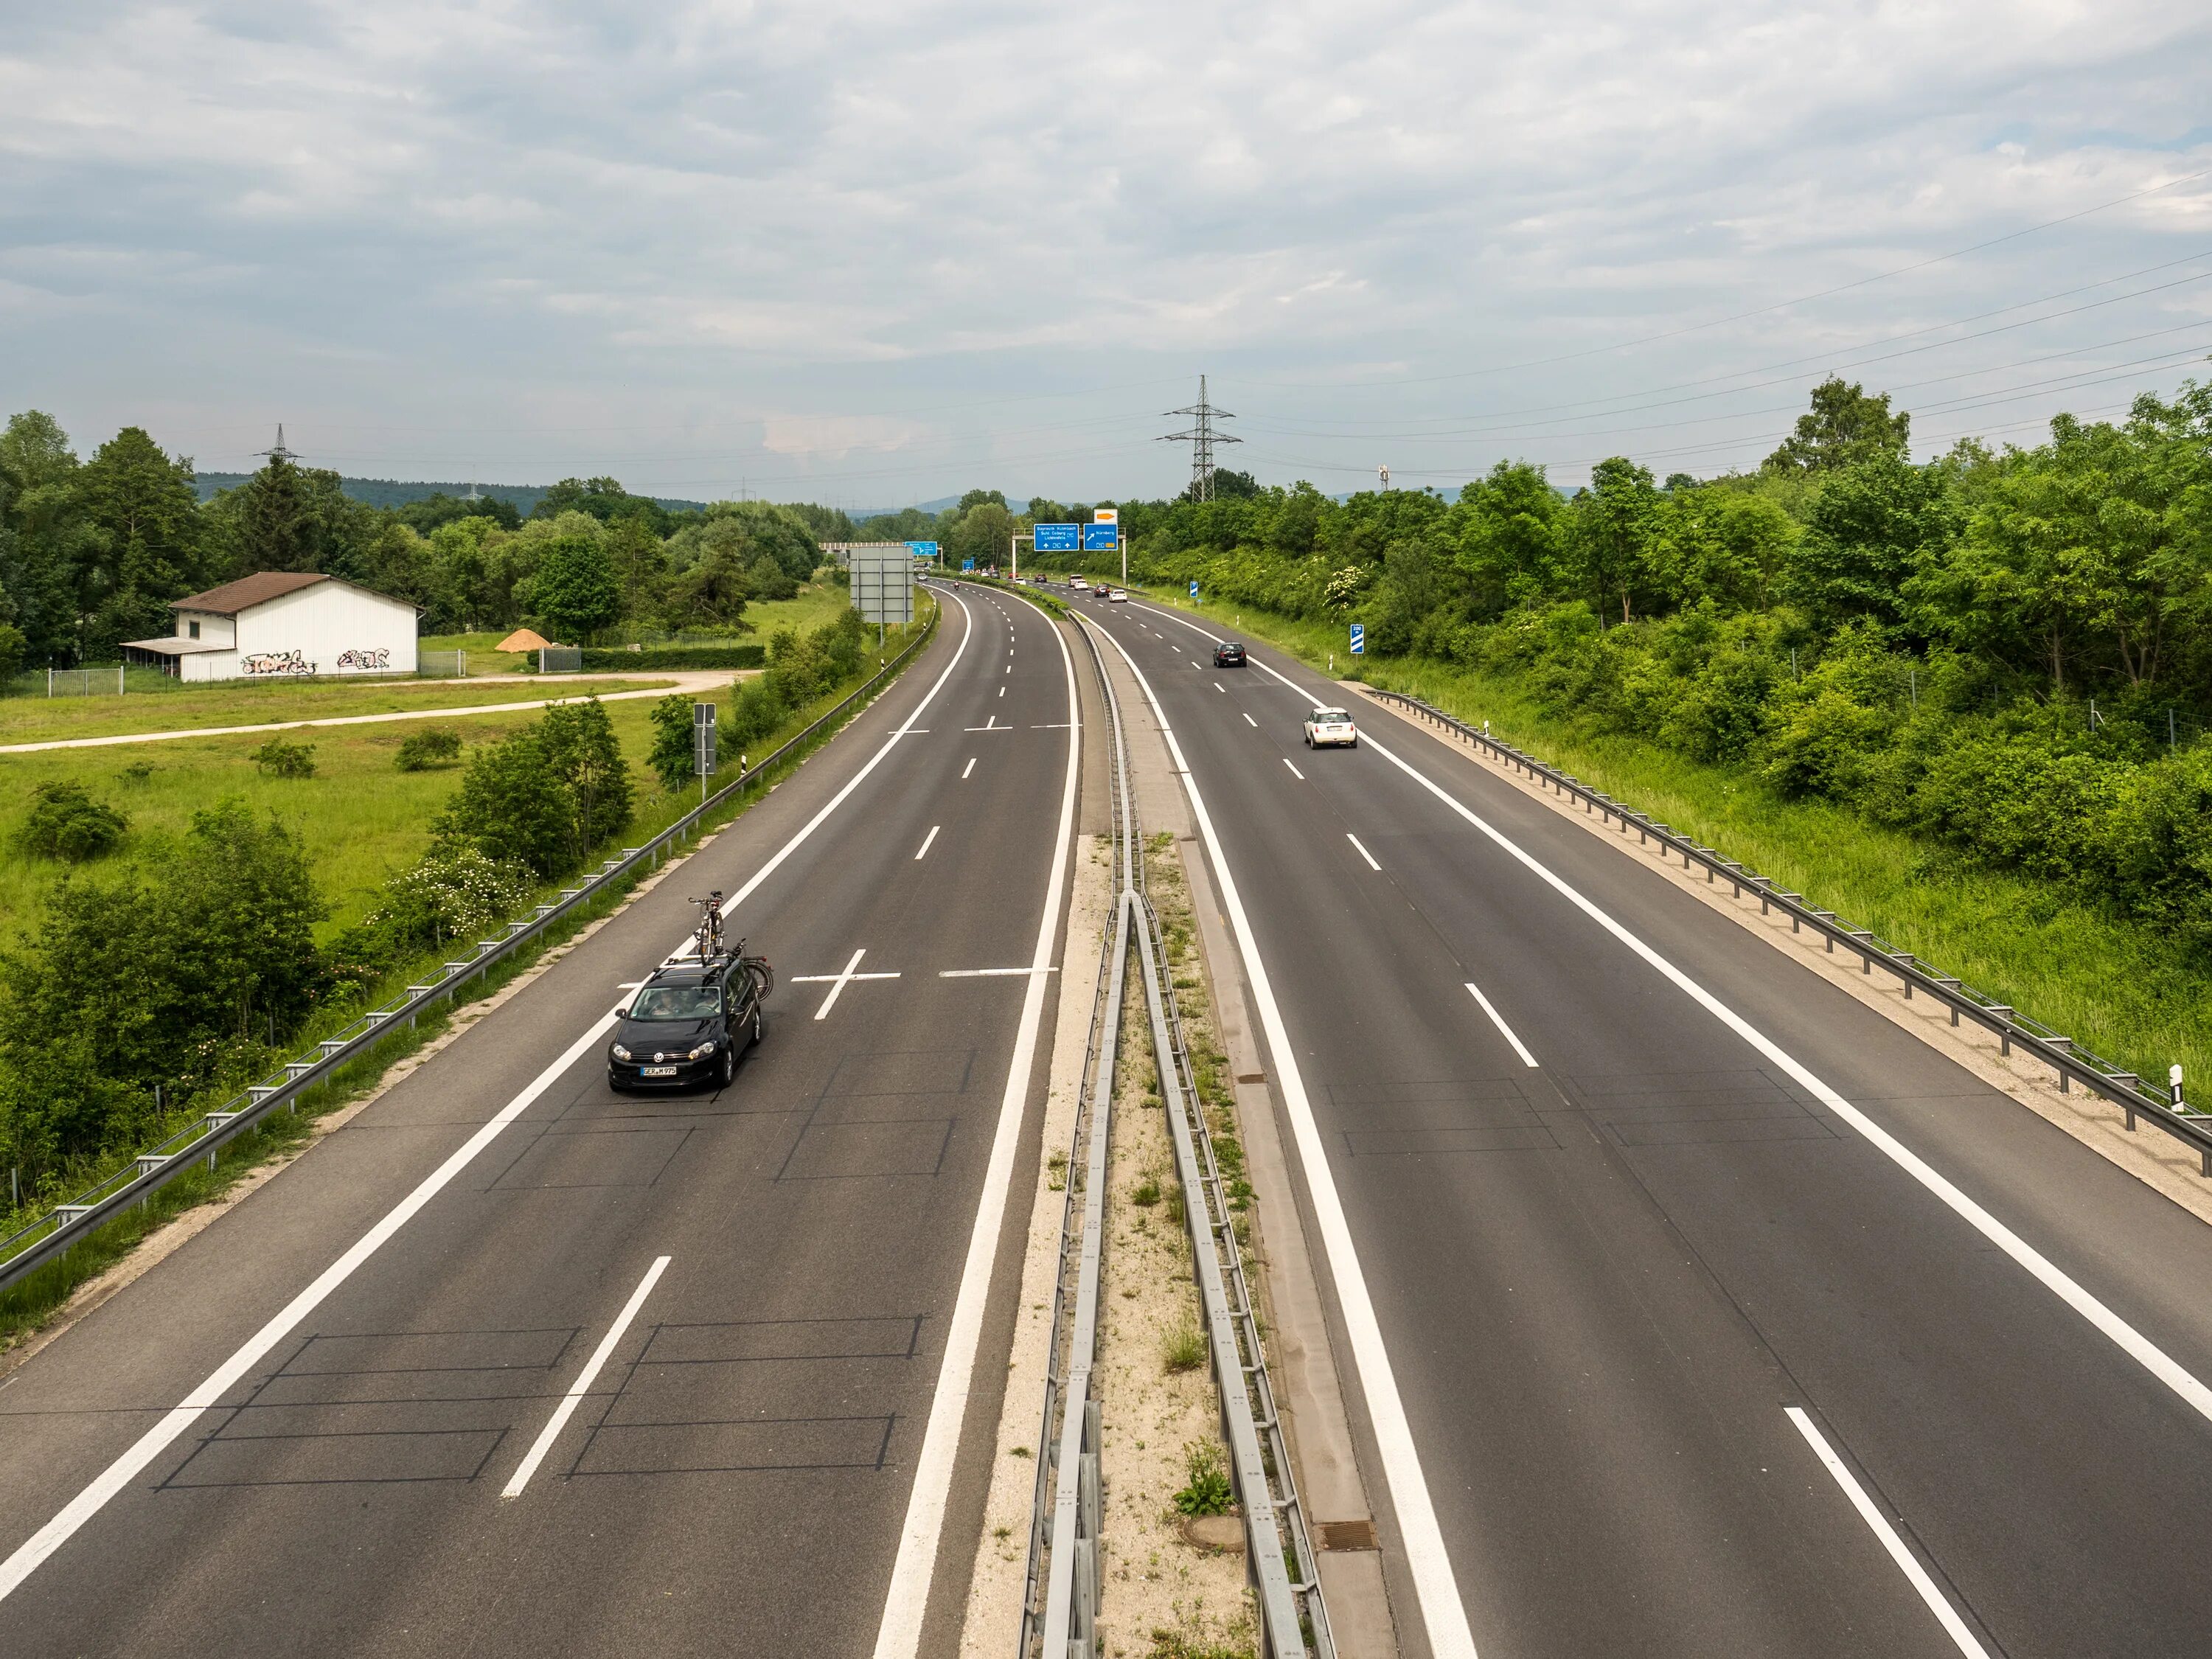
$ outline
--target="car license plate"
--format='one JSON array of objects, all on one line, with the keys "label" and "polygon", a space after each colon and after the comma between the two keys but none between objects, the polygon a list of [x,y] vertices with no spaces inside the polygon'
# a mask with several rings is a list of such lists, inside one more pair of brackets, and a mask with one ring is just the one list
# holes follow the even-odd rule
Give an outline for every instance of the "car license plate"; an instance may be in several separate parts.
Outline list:
[{"label": "car license plate", "polygon": [[672,1077],[677,1074],[678,1067],[672,1065],[662,1065],[660,1066],[647,1066],[641,1068],[641,1075],[644,1077]]}]

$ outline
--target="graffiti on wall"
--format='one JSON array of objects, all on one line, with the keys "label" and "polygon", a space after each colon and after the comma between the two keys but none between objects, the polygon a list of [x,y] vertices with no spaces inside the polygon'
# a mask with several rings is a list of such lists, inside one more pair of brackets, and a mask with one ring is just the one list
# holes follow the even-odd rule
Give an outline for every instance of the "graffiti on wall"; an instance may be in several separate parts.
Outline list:
[{"label": "graffiti on wall", "polygon": [[243,672],[247,675],[307,675],[312,673],[312,667],[297,650],[281,652],[269,652],[252,653],[243,658],[241,665]]},{"label": "graffiti on wall", "polygon": [[337,659],[337,667],[340,670],[386,669],[391,666],[391,651],[387,647],[371,649],[349,649],[341,653]]}]

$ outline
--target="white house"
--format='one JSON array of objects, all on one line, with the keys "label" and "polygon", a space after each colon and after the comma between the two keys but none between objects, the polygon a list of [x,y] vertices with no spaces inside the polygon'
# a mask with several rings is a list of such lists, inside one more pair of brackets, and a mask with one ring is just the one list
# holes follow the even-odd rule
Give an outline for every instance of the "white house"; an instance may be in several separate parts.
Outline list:
[{"label": "white house", "polygon": [[412,674],[417,668],[417,613],[415,606],[335,577],[314,573],[262,572],[171,603],[176,621],[174,635],[124,643],[125,660],[157,665],[186,681],[367,674]]}]

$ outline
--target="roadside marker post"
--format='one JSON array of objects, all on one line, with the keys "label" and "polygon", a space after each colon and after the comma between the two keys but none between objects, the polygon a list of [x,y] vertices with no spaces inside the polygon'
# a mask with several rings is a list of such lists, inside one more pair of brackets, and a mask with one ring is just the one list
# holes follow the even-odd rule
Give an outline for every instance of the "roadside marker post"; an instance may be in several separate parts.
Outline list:
[{"label": "roadside marker post", "polygon": [[1364,624],[1354,623],[1350,625],[1350,653],[1355,656],[1364,655]]},{"label": "roadside marker post", "polygon": [[714,774],[716,760],[715,746],[717,705],[711,702],[694,703],[695,769],[700,779],[702,805],[707,797],[708,780]]}]

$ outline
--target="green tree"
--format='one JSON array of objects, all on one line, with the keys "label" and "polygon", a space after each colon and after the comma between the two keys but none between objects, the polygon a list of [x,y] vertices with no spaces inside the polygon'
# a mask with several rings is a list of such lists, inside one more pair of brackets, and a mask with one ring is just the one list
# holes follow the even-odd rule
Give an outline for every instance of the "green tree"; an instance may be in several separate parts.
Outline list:
[{"label": "green tree", "polygon": [[1602,617],[1616,600],[1623,624],[1633,620],[1635,599],[1651,591],[1648,559],[1657,497],[1650,471],[1623,457],[1601,461],[1593,470],[1590,486],[1574,499],[1568,515],[1567,551],[1576,576],[1584,592],[1593,596],[1596,612]]},{"label": "green tree", "polygon": [[696,776],[694,699],[686,694],[677,693],[656,701],[649,712],[654,736],[647,763],[660,780],[664,790],[674,792]]},{"label": "green tree", "polygon": [[99,559],[82,592],[88,615],[84,640],[88,654],[106,656],[124,640],[171,633],[169,601],[205,586],[204,538],[190,459],[169,458],[142,428],[129,426],[101,447],[76,474],[76,488],[82,509],[99,538]]},{"label": "green tree", "polygon": [[1540,466],[1521,462],[1499,461],[1485,478],[1468,483],[1462,491],[1455,566],[1473,611],[1480,617],[1495,617],[1514,604],[1526,603],[1560,585],[1565,506]]},{"label": "green tree", "polygon": [[1903,462],[1909,448],[1910,413],[1890,410],[1890,395],[1868,396],[1859,383],[1845,383],[1839,376],[1832,376],[1812,390],[1810,410],[1799,417],[1793,433],[1767,459],[1764,466],[1777,472],[1824,473],[1885,457]]},{"label": "green tree", "polygon": [[79,463],[58,422],[43,412],[32,410],[13,416],[0,436],[0,588],[7,596],[13,622],[25,635],[27,654],[34,663],[64,665],[79,659],[84,574],[99,557],[99,534],[84,514],[76,486]]},{"label": "green tree", "polygon": [[1944,475],[1937,467],[1917,468],[1884,453],[1831,473],[1808,506],[1804,535],[1790,551],[1782,590],[1791,601],[1803,606],[1816,626],[1831,629],[1863,617],[1894,631],[1904,624],[1905,582],[1927,562],[1941,556],[1960,527]]},{"label": "green tree", "polygon": [[598,536],[573,534],[558,537],[545,545],[525,599],[526,607],[558,635],[581,642],[617,621],[622,612],[622,593],[615,569],[601,539]]}]

